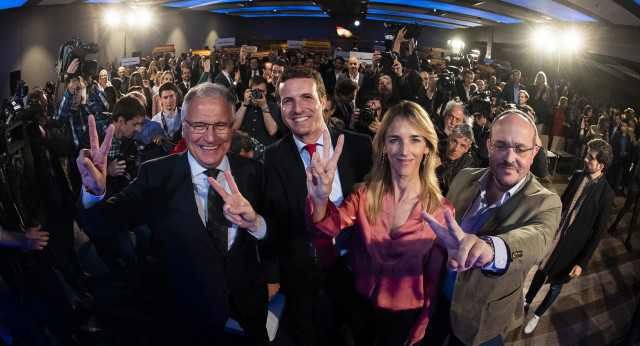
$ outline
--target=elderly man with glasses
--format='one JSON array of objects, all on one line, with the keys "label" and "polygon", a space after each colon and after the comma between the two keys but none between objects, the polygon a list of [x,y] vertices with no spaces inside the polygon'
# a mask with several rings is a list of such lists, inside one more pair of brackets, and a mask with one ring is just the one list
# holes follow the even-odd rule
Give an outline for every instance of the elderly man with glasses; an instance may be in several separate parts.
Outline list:
[{"label": "elderly man with glasses", "polygon": [[92,234],[107,234],[147,223],[155,237],[166,251],[167,284],[171,292],[171,304],[155,304],[168,307],[158,322],[158,331],[168,343],[198,345],[220,344],[227,319],[232,316],[241,324],[250,345],[264,345],[268,343],[266,328],[268,293],[265,277],[255,249],[272,233],[261,215],[263,183],[262,163],[228,152],[231,143],[234,108],[233,97],[224,86],[205,83],[191,89],[184,99],[182,132],[188,151],[143,163],[137,177],[125,190],[106,201],[101,200],[105,190],[106,158],[114,131],[111,126],[99,147],[94,122],[90,117],[91,149],[82,150],[77,161],[83,181],[83,187],[79,217],[83,229]]}]

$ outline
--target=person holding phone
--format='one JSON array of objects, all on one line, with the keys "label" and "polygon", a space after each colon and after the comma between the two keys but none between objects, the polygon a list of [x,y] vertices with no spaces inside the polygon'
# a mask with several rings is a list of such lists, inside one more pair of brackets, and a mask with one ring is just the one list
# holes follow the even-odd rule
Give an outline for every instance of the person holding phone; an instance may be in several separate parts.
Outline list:
[{"label": "person holding phone", "polygon": [[274,142],[283,136],[286,127],[281,118],[280,109],[276,103],[266,101],[267,80],[263,77],[258,75],[251,78],[249,82],[249,88],[245,89],[243,101],[234,118],[233,129],[239,129],[248,134],[262,144],[266,146]]}]

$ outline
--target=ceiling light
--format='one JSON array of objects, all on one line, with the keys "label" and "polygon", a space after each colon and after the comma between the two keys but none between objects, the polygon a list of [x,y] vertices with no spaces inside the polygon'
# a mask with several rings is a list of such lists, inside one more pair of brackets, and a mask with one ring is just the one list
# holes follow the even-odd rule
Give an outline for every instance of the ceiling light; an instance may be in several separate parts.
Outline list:
[{"label": "ceiling light", "polygon": [[355,20],[354,22],[354,26],[356,26],[356,27],[360,25],[360,21],[359,20]]}]

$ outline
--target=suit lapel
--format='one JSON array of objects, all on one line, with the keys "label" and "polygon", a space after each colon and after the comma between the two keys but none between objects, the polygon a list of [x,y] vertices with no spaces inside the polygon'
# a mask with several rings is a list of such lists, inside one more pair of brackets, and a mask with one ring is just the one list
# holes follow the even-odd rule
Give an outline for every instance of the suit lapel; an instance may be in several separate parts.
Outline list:
[{"label": "suit lapel", "polygon": [[282,182],[286,184],[290,183],[295,192],[295,194],[302,204],[301,208],[304,208],[304,200],[308,194],[306,186],[306,175],[303,162],[294,140],[292,132],[288,136],[283,139],[283,143],[286,149],[282,151],[283,155],[281,168],[284,174],[283,175],[288,178]]},{"label": "suit lapel", "polygon": [[[179,154],[181,159],[177,160],[172,172],[175,178],[180,182],[178,185],[179,187],[176,194],[176,201],[181,201],[177,207],[181,210],[181,213],[190,225],[192,232],[204,232],[211,241],[211,245],[221,254],[222,254],[219,243],[203,223],[200,217],[195,199],[195,195],[188,158],[187,151]],[[208,206],[203,205],[203,209]]]}]

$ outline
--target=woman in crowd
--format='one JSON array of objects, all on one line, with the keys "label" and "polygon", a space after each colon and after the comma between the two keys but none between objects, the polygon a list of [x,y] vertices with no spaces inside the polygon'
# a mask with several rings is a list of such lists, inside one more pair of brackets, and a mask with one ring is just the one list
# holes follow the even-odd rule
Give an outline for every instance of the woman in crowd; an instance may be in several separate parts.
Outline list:
[{"label": "woman in crowd", "polygon": [[145,83],[141,74],[137,72],[132,73],[130,77],[129,87],[141,87],[144,95],[146,99],[146,103],[145,107],[146,115],[149,119],[152,117],[151,113],[152,109],[151,104],[152,97],[151,95],[151,91],[149,87],[148,81]]},{"label": "woman in crowd", "polygon": [[444,209],[454,210],[452,205],[442,197],[435,173],[438,137],[426,111],[414,102],[404,101],[392,107],[386,112],[373,142],[374,166],[364,182],[356,185],[353,192],[337,207],[328,200],[339,156],[342,149],[342,138],[338,141],[333,157],[329,158],[328,134],[323,135],[325,144],[323,158],[315,154],[307,171],[307,215],[308,221],[315,224],[313,231],[320,237],[335,237],[345,228],[355,225],[349,260],[359,298],[355,305],[360,307],[367,319],[365,328],[355,333],[356,343],[360,345],[401,345],[411,345],[422,339],[430,316],[434,311],[447,255],[444,248],[436,239],[436,235],[420,215],[423,210],[433,214],[439,222],[444,223]]},{"label": "woman in crowd", "polygon": [[104,69],[100,71],[98,81],[98,88],[102,91],[104,91],[105,87],[110,86],[111,84],[108,79],[108,72]]},{"label": "woman in crowd", "polygon": [[[158,87],[163,84],[169,82],[173,84],[175,84],[175,77],[172,71],[167,70],[169,71],[164,71],[162,74],[162,78],[160,84],[158,84]],[[162,108],[160,101],[160,97],[161,96],[156,93],[153,97],[152,110],[152,116],[158,113]]]},{"label": "woman in crowd", "polygon": [[[553,152],[552,146],[554,136],[555,137],[564,137],[564,129],[566,125],[567,118],[567,114],[568,98],[564,96],[561,96],[557,106],[554,111],[553,118],[553,125],[549,139],[549,147]],[[559,148],[557,149],[564,150],[564,148]]]},{"label": "woman in crowd", "polygon": [[588,104],[584,109],[582,115],[578,118],[573,127],[574,131],[573,136],[573,146],[574,150],[573,171],[580,168],[579,166],[582,162],[583,156],[582,158],[583,146],[587,143],[586,139],[590,132],[592,131],[589,125],[589,120],[592,116],[593,112],[593,108]]}]

